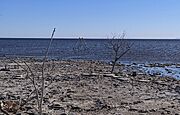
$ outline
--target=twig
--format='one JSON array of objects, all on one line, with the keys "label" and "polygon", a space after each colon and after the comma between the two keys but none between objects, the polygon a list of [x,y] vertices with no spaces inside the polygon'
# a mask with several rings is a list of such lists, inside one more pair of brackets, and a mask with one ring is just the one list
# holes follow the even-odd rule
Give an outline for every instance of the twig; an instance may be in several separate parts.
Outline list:
[{"label": "twig", "polygon": [[44,57],[42,67],[42,73],[41,86],[41,93],[40,102],[40,106],[38,107],[39,111],[39,115],[42,115],[42,105],[44,94],[45,82],[44,84],[45,80],[44,73],[45,66],[45,62],[46,62],[50,47],[52,43],[53,38],[55,31],[56,28],[53,29],[55,30],[53,30],[49,44]]},{"label": "twig", "polygon": [[[12,59],[10,60],[12,61],[22,68],[23,68],[23,71],[24,69],[27,73],[26,77],[27,75],[27,79],[28,78],[30,79],[36,92],[37,99],[38,105],[40,105],[39,102],[39,97],[38,88],[35,86],[38,86],[35,81],[33,72],[32,72],[30,68],[26,62],[24,62],[25,64],[29,69],[33,78],[33,79],[30,77],[29,76],[28,72],[29,74],[28,70],[18,63],[16,60]],[[5,57],[6,57],[6,56],[5,55]]]}]

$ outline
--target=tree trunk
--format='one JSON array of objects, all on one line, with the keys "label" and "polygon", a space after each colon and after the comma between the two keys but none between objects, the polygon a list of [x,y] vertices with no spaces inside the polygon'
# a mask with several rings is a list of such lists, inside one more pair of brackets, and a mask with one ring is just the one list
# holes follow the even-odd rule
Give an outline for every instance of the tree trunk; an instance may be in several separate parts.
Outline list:
[{"label": "tree trunk", "polygon": [[114,61],[112,62],[112,66],[111,73],[115,72],[114,71],[114,67],[115,68],[116,61]]}]

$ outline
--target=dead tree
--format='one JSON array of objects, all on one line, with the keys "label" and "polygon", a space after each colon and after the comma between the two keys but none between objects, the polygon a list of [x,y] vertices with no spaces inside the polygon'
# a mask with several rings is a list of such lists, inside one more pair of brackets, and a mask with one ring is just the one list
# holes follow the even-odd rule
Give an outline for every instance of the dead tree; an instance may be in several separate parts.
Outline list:
[{"label": "dead tree", "polygon": [[125,33],[122,33],[124,34],[118,36],[114,36],[110,39],[109,40],[107,46],[109,50],[110,54],[112,58],[112,64],[111,73],[113,73],[115,68],[116,63],[117,63],[120,59],[121,58],[129,51],[132,45],[132,44],[129,43],[125,38]]},{"label": "dead tree", "polygon": [[88,53],[88,48],[86,43],[84,39],[85,38],[80,38],[80,36],[73,48],[73,51],[76,55],[81,56],[87,53]]}]

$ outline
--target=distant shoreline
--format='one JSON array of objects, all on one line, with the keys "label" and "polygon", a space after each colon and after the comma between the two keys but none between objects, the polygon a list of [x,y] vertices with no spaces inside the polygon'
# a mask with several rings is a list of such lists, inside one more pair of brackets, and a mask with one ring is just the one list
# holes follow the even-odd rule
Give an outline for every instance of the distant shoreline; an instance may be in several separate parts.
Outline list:
[{"label": "distant shoreline", "polygon": [[[41,37],[43,38],[38,37],[26,38],[14,38],[10,37],[12,38],[0,38],[0,40],[48,40],[51,38],[47,38]],[[167,40],[165,41],[173,40],[177,41],[175,40],[179,41],[180,39],[172,38],[174,39],[160,39],[162,38],[158,39],[144,38],[145,39],[139,38],[141,39],[133,38],[128,38],[124,40],[137,40],[141,41],[156,40],[160,41],[163,40],[161,41]],[[74,37],[71,37],[67,38],[54,38],[54,40],[78,40],[79,38]],[[84,37],[85,40],[108,40],[108,38],[94,38],[96,37],[92,38]]]}]

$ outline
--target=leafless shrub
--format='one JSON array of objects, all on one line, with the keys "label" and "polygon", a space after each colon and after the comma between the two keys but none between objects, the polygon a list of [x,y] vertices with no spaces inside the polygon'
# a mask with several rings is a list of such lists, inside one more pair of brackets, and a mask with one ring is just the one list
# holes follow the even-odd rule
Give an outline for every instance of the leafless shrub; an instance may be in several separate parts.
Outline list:
[{"label": "leafless shrub", "polygon": [[73,48],[73,52],[77,55],[79,56],[84,55],[87,53],[88,53],[88,48],[86,43],[84,39],[85,38],[79,38]]},{"label": "leafless shrub", "polygon": [[[90,48],[86,46],[88,45],[87,44],[84,39],[85,38],[79,38],[73,48],[73,52],[78,56],[78,59],[82,59],[84,55],[84,59],[85,57],[85,55],[91,53],[89,52]],[[88,66],[88,71],[90,74],[93,73],[93,69],[92,65],[93,61],[92,63],[91,60],[87,66]]]},{"label": "leafless shrub", "polygon": [[133,44],[131,44],[128,42],[127,41],[125,38],[125,33],[122,33],[122,35],[115,36],[115,35],[110,39],[109,40],[106,47],[108,47],[110,55],[112,58],[112,66],[111,73],[113,73],[115,68],[116,63],[121,59],[119,58],[121,58],[129,51]]},{"label": "leafless shrub", "polygon": [[[26,74],[26,79],[28,79],[31,83],[31,84],[34,89],[30,92],[29,91],[29,95],[27,95],[25,99],[22,99],[20,104],[19,105],[19,109],[20,109],[30,101],[34,99],[35,99],[37,103],[37,107],[34,107],[38,114],[41,115],[43,114],[42,107],[44,97],[45,89],[53,82],[52,77],[48,84],[45,84],[45,81],[48,76],[49,78],[49,75],[52,72],[47,72],[49,73],[47,76],[45,72],[47,70],[46,65],[47,60],[50,47],[52,43],[54,34],[55,32],[55,27],[54,30],[53,30],[49,44],[47,48],[43,59],[42,64],[40,67],[40,73],[37,69],[33,69],[36,64],[32,62],[26,62],[26,60],[21,59],[19,62],[18,60],[6,57],[6,59],[8,59],[10,60],[23,69]],[[51,69],[48,70],[54,70],[54,66],[53,65]]]}]

